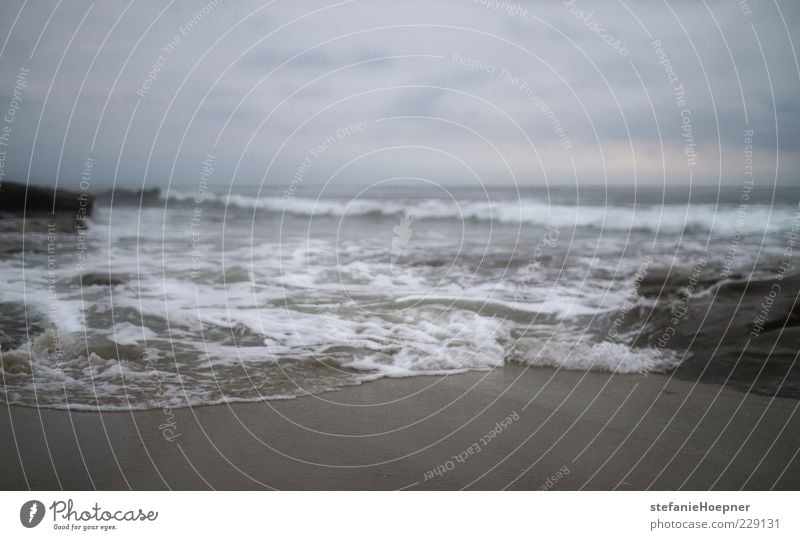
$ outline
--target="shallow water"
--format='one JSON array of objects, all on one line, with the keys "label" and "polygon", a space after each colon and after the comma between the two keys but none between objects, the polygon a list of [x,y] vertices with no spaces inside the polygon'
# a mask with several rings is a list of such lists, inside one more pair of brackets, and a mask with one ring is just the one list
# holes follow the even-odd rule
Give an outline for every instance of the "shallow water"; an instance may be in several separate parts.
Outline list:
[{"label": "shallow water", "polygon": [[[63,222],[50,228],[50,219],[3,219],[0,336],[3,384],[0,398],[9,403],[67,408],[112,410],[287,398],[380,378],[494,369],[507,363],[627,373],[666,372],[688,361],[691,351],[685,338],[689,317],[672,322],[683,301],[695,307],[714,295],[722,281],[771,278],[784,259],[787,237],[796,223],[800,193],[790,190],[773,205],[771,192],[754,197],[744,213],[734,192],[703,191],[690,198],[660,191],[596,190],[587,192],[453,189],[446,191],[390,187],[320,193],[303,189],[289,197],[274,189],[228,193],[171,192],[153,207],[100,206],[84,234]],[[662,345],[658,337],[674,325],[676,339]]]}]

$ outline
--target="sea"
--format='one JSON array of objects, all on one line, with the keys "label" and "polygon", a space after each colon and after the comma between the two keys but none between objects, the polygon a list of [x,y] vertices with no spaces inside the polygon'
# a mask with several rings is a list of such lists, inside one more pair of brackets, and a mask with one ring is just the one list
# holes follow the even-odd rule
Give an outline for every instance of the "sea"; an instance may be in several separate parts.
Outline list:
[{"label": "sea", "polygon": [[773,280],[780,270],[791,273],[797,257],[787,248],[800,222],[800,187],[595,187],[441,186],[422,179],[396,179],[365,186],[236,186],[219,190],[162,188],[155,200],[138,199],[134,191],[119,189],[98,199],[93,215],[85,223],[70,216],[4,216],[0,221],[0,400],[9,404],[77,410],[116,410],[168,408],[292,398],[391,377],[448,376],[468,371],[502,369],[508,365],[627,374],[671,373],[694,355],[688,338],[702,331],[702,323],[684,316],[699,299],[712,297],[722,284],[744,280]]}]

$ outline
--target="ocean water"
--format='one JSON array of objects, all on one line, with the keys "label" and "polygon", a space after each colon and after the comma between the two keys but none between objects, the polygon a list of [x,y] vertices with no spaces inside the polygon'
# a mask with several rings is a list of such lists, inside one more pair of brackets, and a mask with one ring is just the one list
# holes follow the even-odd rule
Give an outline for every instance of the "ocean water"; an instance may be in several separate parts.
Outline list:
[{"label": "ocean water", "polygon": [[171,189],[149,206],[100,202],[86,230],[47,216],[2,218],[0,306],[1,400],[8,403],[83,410],[138,409],[289,398],[387,377],[449,374],[502,368],[507,363],[623,373],[670,372],[690,357],[685,339],[663,340],[666,328],[695,323],[674,320],[682,301],[714,294],[722,282],[770,278],[784,261],[787,238],[796,222],[800,189],[763,190],[742,201],[741,190],[699,189],[690,194],[659,189],[586,189],[444,188],[410,180],[364,188],[304,188],[288,194],[283,188],[254,188],[215,192]]}]

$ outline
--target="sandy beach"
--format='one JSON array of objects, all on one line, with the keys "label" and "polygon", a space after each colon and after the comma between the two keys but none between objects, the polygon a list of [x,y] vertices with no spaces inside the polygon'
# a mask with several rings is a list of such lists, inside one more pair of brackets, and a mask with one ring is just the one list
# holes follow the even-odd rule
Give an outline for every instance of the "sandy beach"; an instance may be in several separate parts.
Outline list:
[{"label": "sandy beach", "polygon": [[677,380],[661,375],[623,375],[507,366],[493,370],[440,377],[385,379],[322,394],[289,400],[178,409],[172,417],[159,410],[108,413],[76,412],[9,406],[0,414],[0,485],[4,489],[358,489],[381,490],[414,489],[657,489],[800,489],[798,400],[747,394],[728,387]]}]

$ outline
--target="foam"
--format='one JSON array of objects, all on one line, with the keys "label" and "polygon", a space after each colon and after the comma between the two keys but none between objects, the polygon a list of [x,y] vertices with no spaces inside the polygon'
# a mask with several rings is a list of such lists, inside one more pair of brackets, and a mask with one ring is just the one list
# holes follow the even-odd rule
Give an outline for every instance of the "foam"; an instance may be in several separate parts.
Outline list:
[{"label": "foam", "polygon": [[[391,217],[407,215],[416,220],[434,219],[492,221],[500,223],[554,226],[561,228],[584,227],[614,231],[638,230],[677,233],[685,230],[712,231],[721,234],[733,234],[739,226],[748,231],[773,231],[785,229],[791,225],[792,213],[790,208],[753,206],[740,222],[739,206],[714,204],[614,206],[546,204],[534,199],[455,202],[441,199],[405,200],[365,199],[343,200],[290,197],[255,197],[239,195],[224,196],[210,194],[205,202],[262,212],[284,213],[297,216],[336,217],[382,216]],[[169,200],[181,203],[192,200],[193,195],[186,193],[170,193]]]},{"label": "foam", "polygon": [[671,370],[680,363],[681,357],[673,351],[651,348],[632,348],[626,344],[609,342],[593,343],[582,341],[563,341],[555,337],[554,339],[526,338],[518,341],[513,361],[526,365],[541,367],[550,367],[569,370],[609,372],[627,374],[663,373]]},{"label": "foam", "polygon": [[[228,199],[210,196],[204,215],[209,225],[200,236],[205,250],[198,276],[192,276],[189,220],[194,209],[114,209],[111,221],[100,213],[92,227],[86,272],[108,272],[108,265],[134,275],[125,285],[77,288],[79,271],[66,262],[59,265],[55,296],[48,296],[49,275],[43,258],[13,255],[0,262],[6,284],[0,288],[0,301],[26,307],[36,323],[28,344],[2,352],[5,382],[0,397],[10,403],[94,410],[115,410],[276,399],[329,390],[374,379],[493,369],[507,362],[564,369],[639,373],[668,371],[681,360],[675,353],[617,343],[603,345],[575,337],[596,321],[618,311],[626,299],[641,307],[654,305],[628,297],[644,254],[653,254],[652,274],[662,267],[692,268],[696,256],[706,257],[707,229],[712,225],[710,207],[694,207],[688,216],[691,230],[681,242],[680,261],[673,251],[687,219],[684,207],[631,209],[627,207],[548,207],[536,202],[465,202],[460,209],[445,201],[360,200],[348,207],[346,201],[233,197],[228,202],[258,211],[359,218],[368,238],[306,238],[306,227],[286,227],[286,238],[270,241],[269,231],[254,231],[249,212],[232,212],[227,218],[223,252],[219,207]],[[599,244],[597,231],[562,232],[563,242],[542,256],[542,270],[532,279],[526,267],[537,232],[528,229],[515,254],[508,251],[518,238],[511,228],[494,228],[491,220],[589,228],[606,227],[626,233],[605,235]],[[441,221],[417,229],[399,261],[391,262],[392,225],[406,212],[416,220],[473,220],[491,234],[485,246],[475,234],[457,246]],[[671,231],[656,244],[626,235],[632,221],[641,229]],[[763,229],[770,209],[754,206],[748,215]],[[714,230],[737,223],[725,209],[717,216]],[[783,249],[784,236],[772,234],[766,238]],[[758,232],[742,238],[742,242],[761,242]],[[769,224],[783,223],[782,209]],[[59,306],[51,323],[48,314],[53,305]],[[625,322],[636,324],[637,308]],[[156,381],[167,397],[156,396]],[[567,259],[559,257],[568,248],[574,252]]]}]

